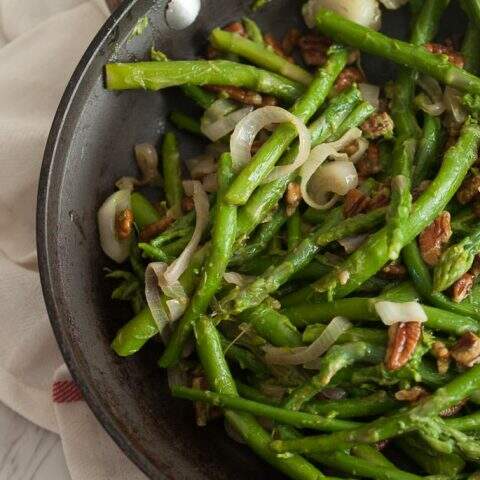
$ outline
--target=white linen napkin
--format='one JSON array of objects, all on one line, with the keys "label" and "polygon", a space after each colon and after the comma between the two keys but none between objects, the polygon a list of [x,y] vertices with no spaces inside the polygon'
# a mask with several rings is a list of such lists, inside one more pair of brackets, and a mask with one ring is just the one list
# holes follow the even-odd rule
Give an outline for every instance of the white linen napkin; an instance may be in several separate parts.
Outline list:
[{"label": "white linen napkin", "polygon": [[60,355],[47,317],[40,286],[35,245],[35,216],[38,179],[45,144],[53,117],[65,87],[82,54],[106,18],[108,10],[103,0],[0,0],[0,321],[2,345],[0,349],[0,401],[39,426],[58,433],[61,437],[68,467],[73,480],[142,480],[146,478],[119,449],[102,428],[81,398],[81,394],[73,383]]}]

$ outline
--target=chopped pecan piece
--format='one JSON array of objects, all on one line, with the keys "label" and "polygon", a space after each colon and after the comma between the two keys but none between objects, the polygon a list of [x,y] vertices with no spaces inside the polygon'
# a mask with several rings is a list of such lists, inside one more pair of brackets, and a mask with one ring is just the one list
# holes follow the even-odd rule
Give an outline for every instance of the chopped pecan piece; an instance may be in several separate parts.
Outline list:
[{"label": "chopped pecan piece", "polygon": [[451,290],[452,301],[459,303],[465,299],[469,294],[472,290],[475,278],[470,272],[467,272],[452,285]]},{"label": "chopped pecan piece", "polygon": [[312,33],[300,37],[298,44],[302,58],[307,66],[320,66],[324,64],[327,58],[327,51],[329,44],[328,39]]},{"label": "chopped pecan piece", "polygon": [[456,196],[457,200],[463,205],[468,203],[479,198],[480,188],[480,175],[476,175],[468,178],[463,182]]},{"label": "chopped pecan piece", "polygon": [[447,44],[442,44],[429,42],[431,43],[425,43],[424,48],[431,53],[436,54],[447,55],[449,62],[462,69],[464,65],[464,58],[462,54],[454,50],[450,42]]},{"label": "chopped pecan piece", "polygon": [[119,240],[124,240],[130,237],[132,233],[133,229],[134,217],[132,210],[128,208],[118,213],[115,220],[115,227],[117,236]]},{"label": "chopped pecan piece", "polygon": [[183,212],[188,212],[194,209],[194,202],[192,197],[188,196],[184,196],[182,199],[181,207]]},{"label": "chopped pecan piece", "polygon": [[437,362],[437,369],[439,373],[444,374],[448,372],[450,361],[450,353],[446,346],[443,342],[439,341],[435,341],[432,346],[431,351]]},{"label": "chopped pecan piece", "polygon": [[359,175],[363,177],[368,177],[376,174],[380,172],[382,168],[380,161],[380,154],[379,147],[377,143],[370,143],[366,153],[356,164],[356,168]]},{"label": "chopped pecan piece", "polygon": [[285,196],[285,200],[287,208],[286,209],[287,216],[291,216],[295,211],[299,204],[302,199],[301,191],[300,188],[300,184],[296,182],[290,182],[287,187],[287,190]]},{"label": "chopped pecan piece", "polygon": [[282,49],[286,55],[291,55],[295,47],[298,46],[301,35],[300,31],[298,29],[292,28],[286,34],[282,41]]},{"label": "chopped pecan piece", "polygon": [[171,223],[173,223],[174,219],[172,216],[167,215],[158,221],[146,226],[141,230],[140,235],[140,240],[144,242],[148,241],[156,236],[166,230]]},{"label": "chopped pecan piece", "polygon": [[424,398],[430,395],[423,387],[418,386],[414,386],[413,388],[400,390],[395,393],[395,398],[400,401],[406,401],[410,403],[415,403]]},{"label": "chopped pecan piece", "polygon": [[421,323],[417,322],[404,322],[402,323],[397,323],[389,327],[388,334],[389,338],[385,360],[385,365],[388,370],[392,371],[397,370],[404,366],[409,360],[413,354],[421,335],[422,329]]},{"label": "chopped pecan piece", "polygon": [[463,335],[451,349],[450,353],[452,358],[459,364],[465,367],[471,367],[480,361],[480,338],[472,332],[468,332]]},{"label": "chopped pecan piece", "polygon": [[286,59],[290,62],[293,63],[293,59],[292,58],[287,56],[284,51],[281,44],[280,43],[277,39],[270,34],[265,34],[264,36],[264,40],[267,45],[278,55],[281,56]]},{"label": "chopped pecan piece", "polygon": [[419,243],[421,254],[423,259],[428,265],[433,266],[437,264],[441,255],[443,245],[447,243],[451,236],[452,232],[450,224],[450,213],[445,211],[436,218],[434,222],[425,229],[419,236]]},{"label": "chopped pecan piece", "polygon": [[242,36],[246,36],[246,32],[243,23],[239,22],[234,22],[224,27],[223,30],[233,33],[236,33]]},{"label": "chopped pecan piece", "polygon": [[382,268],[381,272],[382,276],[388,279],[396,280],[397,279],[401,279],[405,278],[407,274],[407,270],[405,266],[397,261],[392,261]]},{"label": "chopped pecan piece", "polygon": [[365,78],[363,74],[357,67],[349,66],[344,69],[339,75],[335,83],[335,89],[337,93],[342,92],[355,83],[360,83],[365,81]]},{"label": "chopped pecan piece", "polygon": [[365,211],[369,206],[370,198],[358,189],[352,189],[346,194],[343,209],[343,214],[345,218],[351,217]]},{"label": "chopped pecan piece", "polygon": [[209,85],[204,87],[209,90],[217,93],[221,93],[238,102],[249,105],[260,106],[263,104],[263,98],[259,93],[249,90],[233,86],[227,86]]},{"label": "chopped pecan piece", "polygon": [[381,137],[390,138],[393,133],[394,124],[392,119],[387,112],[378,112],[371,115],[360,127],[364,134],[366,138],[371,139],[377,139]]}]

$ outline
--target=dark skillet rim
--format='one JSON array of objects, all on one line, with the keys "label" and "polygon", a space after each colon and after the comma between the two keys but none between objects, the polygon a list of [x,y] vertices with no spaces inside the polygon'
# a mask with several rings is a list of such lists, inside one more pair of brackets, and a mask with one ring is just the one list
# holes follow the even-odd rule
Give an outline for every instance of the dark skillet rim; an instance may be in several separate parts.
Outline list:
[{"label": "dark skillet rim", "polygon": [[64,312],[63,299],[54,295],[55,285],[59,283],[58,274],[52,260],[49,248],[51,233],[55,229],[49,214],[55,193],[51,186],[56,153],[72,102],[93,59],[108,40],[119,24],[135,5],[137,0],[125,0],[121,5],[107,20],[88,47],[81,59],[68,83],[57,110],[50,130],[44,153],[39,182],[37,197],[36,234],[39,270],[43,294],[49,318],[58,344],[64,359],[76,383],[82,392],[84,398],[96,417],[115,442],[138,467],[148,476],[158,478],[169,478],[157,471],[152,462],[147,455],[138,445],[134,446],[128,437],[120,428],[114,414],[106,407],[94,385],[82,369],[76,356],[72,340],[64,329],[62,317]]}]

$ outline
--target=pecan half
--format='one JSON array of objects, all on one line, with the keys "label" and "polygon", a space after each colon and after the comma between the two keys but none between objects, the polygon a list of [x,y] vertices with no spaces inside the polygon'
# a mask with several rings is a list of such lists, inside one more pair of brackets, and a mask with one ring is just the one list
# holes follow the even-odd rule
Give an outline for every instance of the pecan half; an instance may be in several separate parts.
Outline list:
[{"label": "pecan half", "polygon": [[447,243],[452,234],[450,223],[450,212],[443,211],[420,235],[419,238],[419,245],[421,253],[423,259],[428,265],[433,266],[437,264],[441,255],[443,245]]},{"label": "pecan half", "polygon": [[356,168],[359,175],[363,177],[368,177],[376,174],[380,172],[382,168],[380,161],[380,152],[379,147],[377,143],[370,143],[366,153],[356,164]]},{"label": "pecan half", "polygon": [[382,268],[381,273],[384,278],[393,280],[405,278],[407,274],[407,270],[405,266],[397,261],[392,261]]},{"label": "pecan half", "polygon": [[343,214],[345,218],[351,217],[356,215],[362,212],[366,211],[369,206],[370,198],[358,189],[352,189],[346,194],[343,209]]},{"label": "pecan half", "polygon": [[388,334],[389,338],[385,360],[385,365],[388,370],[392,371],[397,370],[404,366],[410,359],[414,352],[421,335],[422,329],[421,323],[417,322],[404,322],[402,323],[397,323],[389,327]]},{"label": "pecan half", "polygon": [[299,37],[298,44],[303,61],[308,66],[320,66],[324,64],[327,58],[327,51],[329,44],[329,40],[314,33],[310,33]]},{"label": "pecan half", "polygon": [[450,362],[450,353],[446,346],[443,342],[439,341],[435,341],[432,345],[431,351],[436,360],[437,365],[437,369],[439,373],[443,374],[447,373],[449,368]]},{"label": "pecan half", "polygon": [[391,137],[393,133],[394,123],[388,112],[378,112],[371,115],[360,127],[364,134],[366,138],[371,139],[377,139],[383,136],[387,138]]},{"label": "pecan half", "polygon": [[424,48],[431,53],[435,54],[446,55],[448,58],[449,62],[462,69],[464,65],[464,58],[462,54],[455,51],[450,41],[443,44],[430,42],[425,44]]},{"label": "pecan half", "polygon": [[167,229],[170,224],[174,222],[174,218],[168,215],[167,215],[158,221],[148,225],[142,229],[139,236],[141,241],[146,242],[153,238]]},{"label": "pecan half", "polygon": [[480,338],[472,332],[468,332],[463,335],[451,349],[450,353],[452,358],[459,364],[465,367],[471,367],[480,361]]},{"label": "pecan half", "polygon": [[238,87],[232,86],[206,85],[205,87],[206,89],[217,93],[221,93],[234,100],[244,104],[250,105],[259,106],[263,105],[263,100],[262,96],[258,93],[254,91],[245,89]]},{"label": "pecan half", "polygon": [[415,403],[424,398],[429,396],[429,392],[428,392],[422,387],[418,386],[414,386],[413,388],[400,390],[395,393],[395,398],[400,401],[406,401],[410,403]]},{"label": "pecan half", "polygon": [[286,190],[285,196],[286,210],[287,216],[291,216],[295,211],[299,204],[302,199],[301,191],[300,188],[300,184],[296,182],[290,182],[287,187],[287,192]]},{"label": "pecan half", "polygon": [[362,72],[357,68],[352,66],[348,66],[340,73],[335,83],[335,89],[337,93],[342,92],[355,83],[360,83],[365,81],[365,78]]},{"label": "pecan half", "polygon": [[301,35],[300,31],[298,29],[292,28],[287,33],[284,37],[282,41],[282,49],[286,55],[291,55],[295,47],[298,46]]},{"label": "pecan half", "polygon": [[451,290],[451,296],[453,301],[459,303],[465,299],[470,293],[473,287],[474,282],[475,278],[471,273],[467,272],[452,285]]},{"label": "pecan half", "polygon": [[242,36],[246,36],[246,32],[243,23],[239,22],[233,22],[224,27],[223,30],[233,33],[236,33]]},{"label": "pecan half", "polygon": [[132,210],[128,208],[120,212],[116,215],[115,222],[115,228],[117,236],[119,240],[124,240],[130,237],[132,233],[133,229],[134,217]]},{"label": "pecan half", "polygon": [[480,175],[476,175],[468,178],[463,182],[456,196],[457,200],[463,205],[469,203],[473,200],[479,199],[480,195]]}]

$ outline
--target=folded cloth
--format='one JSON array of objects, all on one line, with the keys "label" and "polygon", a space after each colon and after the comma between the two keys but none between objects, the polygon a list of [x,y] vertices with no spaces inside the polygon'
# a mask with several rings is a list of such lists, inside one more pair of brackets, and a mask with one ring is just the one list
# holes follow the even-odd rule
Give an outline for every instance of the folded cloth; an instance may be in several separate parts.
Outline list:
[{"label": "folded cloth", "polygon": [[65,366],[57,347],[46,312],[40,286],[35,245],[35,218],[37,186],[44,148],[51,123],[65,86],[86,47],[105,20],[108,13],[104,0],[0,0],[0,290],[2,345],[0,352],[0,401],[38,425],[60,435],[70,473],[74,480],[138,480],[146,478],[122,453],[98,423],[82,399]]}]

